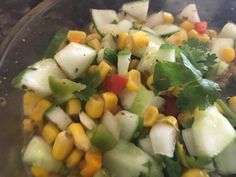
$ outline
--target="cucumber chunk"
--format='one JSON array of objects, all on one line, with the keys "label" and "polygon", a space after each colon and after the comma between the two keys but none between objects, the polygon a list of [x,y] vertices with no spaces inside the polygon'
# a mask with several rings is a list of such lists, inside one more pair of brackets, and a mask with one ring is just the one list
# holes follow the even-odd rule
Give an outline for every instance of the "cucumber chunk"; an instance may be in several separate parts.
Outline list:
[{"label": "cucumber chunk", "polygon": [[153,28],[153,29],[157,35],[164,36],[168,36],[179,31],[180,31],[180,29],[177,25],[171,24],[165,24],[161,25],[158,25]]},{"label": "cucumber chunk", "polygon": [[180,19],[186,19],[192,22],[193,23],[195,23],[200,22],[200,18],[198,14],[197,8],[195,4],[190,4],[185,7],[184,8],[180,13],[178,16]]},{"label": "cucumber chunk", "polygon": [[117,63],[118,69],[117,67],[118,73],[119,75],[124,76],[128,73],[129,64],[131,59],[131,52],[129,51],[120,51],[118,54],[118,65]]},{"label": "cucumber chunk", "polygon": [[105,169],[102,169],[100,170],[96,173],[95,174],[93,177],[110,177],[110,176]]},{"label": "cucumber chunk", "polygon": [[175,54],[175,46],[168,44],[164,44],[162,45],[161,45],[159,50],[158,53],[158,60],[165,61],[175,62],[176,61]]},{"label": "cucumber chunk", "polygon": [[79,115],[80,122],[89,130],[92,130],[96,128],[96,124],[93,119],[89,117],[86,113],[82,111]]},{"label": "cucumber chunk", "polygon": [[236,39],[236,25],[233,23],[229,22],[227,23],[226,23],[219,34],[219,37],[222,38],[231,38]]},{"label": "cucumber chunk", "polygon": [[116,42],[114,38],[111,34],[107,34],[102,38],[102,42],[101,43],[104,48],[109,48],[115,51],[117,50],[117,46]]},{"label": "cucumber chunk", "polygon": [[148,135],[146,138],[142,138],[138,140],[138,146],[145,152],[151,155],[155,155],[154,154],[150,138]]},{"label": "cucumber chunk", "polygon": [[164,20],[163,11],[159,11],[161,12],[155,13],[149,16],[144,25],[150,28],[152,28],[163,23]]},{"label": "cucumber chunk", "polygon": [[109,48],[105,48],[103,49],[102,49],[98,52],[97,61],[99,63],[104,60],[110,64],[114,66],[118,65],[117,64],[118,57],[115,51]]}]

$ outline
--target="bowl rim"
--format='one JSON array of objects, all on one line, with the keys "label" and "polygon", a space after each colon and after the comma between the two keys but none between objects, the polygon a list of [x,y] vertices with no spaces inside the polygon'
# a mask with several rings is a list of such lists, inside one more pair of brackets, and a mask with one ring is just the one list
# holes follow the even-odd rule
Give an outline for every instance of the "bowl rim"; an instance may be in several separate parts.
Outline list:
[{"label": "bowl rim", "polygon": [[0,46],[0,68],[2,67],[7,54],[10,49],[13,44],[14,46],[14,41],[15,41],[22,31],[24,31],[30,23],[39,17],[51,8],[62,1],[64,0],[44,0],[41,2],[35,7],[27,13],[17,22],[6,36]]}]

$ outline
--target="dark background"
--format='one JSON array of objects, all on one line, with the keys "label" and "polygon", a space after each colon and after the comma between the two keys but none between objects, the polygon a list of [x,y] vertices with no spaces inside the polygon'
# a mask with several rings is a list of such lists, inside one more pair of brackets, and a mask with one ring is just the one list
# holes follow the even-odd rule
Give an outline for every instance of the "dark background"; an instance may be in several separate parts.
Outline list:
[{"label": "dark background", "polygon": [[0,45],[4,38],[15,24],[16,24],[18,20],[22,17],[34,7],[43,0],[0,0]]}]

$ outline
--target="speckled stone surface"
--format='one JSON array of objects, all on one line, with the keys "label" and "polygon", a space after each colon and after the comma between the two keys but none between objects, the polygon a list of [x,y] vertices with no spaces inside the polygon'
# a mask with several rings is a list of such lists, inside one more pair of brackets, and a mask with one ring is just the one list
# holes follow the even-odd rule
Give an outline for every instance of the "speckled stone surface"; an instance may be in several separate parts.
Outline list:
[{"label": "speckled stone surface", "polygon": [[43,0],[0,0],[0,44],[4,39],[4,38],[15,24],[16,24],[18,20],[22,17],[28,12],[35,6],[40,2]]}]

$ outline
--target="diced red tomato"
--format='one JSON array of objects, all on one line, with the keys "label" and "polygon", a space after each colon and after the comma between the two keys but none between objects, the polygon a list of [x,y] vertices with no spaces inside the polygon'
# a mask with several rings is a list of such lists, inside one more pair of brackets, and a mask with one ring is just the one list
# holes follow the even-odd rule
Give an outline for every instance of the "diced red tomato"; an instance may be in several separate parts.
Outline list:
[{"label": "diced red tomato", "polygon": [[169,116],[169,115],[173,116],[177,116],[178,114],[178,110],[176,104],[176,97],[170,96],[166,96],[164,97],[166,101],[164,107],[164,115]]},{"label": "diced red tomato", "polygon": [[195,29],[198,33],[203,34],[206,32],[207,28],[207,22],[205,21],[201,21],[203,22],[199,22],[195,23]]},{"label": "diced red tomato", "polygon": [[108,75],[105,79],[102,84],[103,89],[107,91],[110,91],[116,94],[118,94],[122,92],[122,91],[126,86],[128,80],[127,79],[127,78],[120,76],[116,74],[111,74],[113,75]]}]

